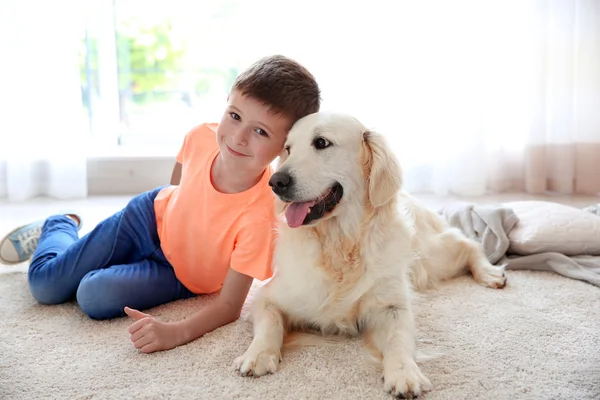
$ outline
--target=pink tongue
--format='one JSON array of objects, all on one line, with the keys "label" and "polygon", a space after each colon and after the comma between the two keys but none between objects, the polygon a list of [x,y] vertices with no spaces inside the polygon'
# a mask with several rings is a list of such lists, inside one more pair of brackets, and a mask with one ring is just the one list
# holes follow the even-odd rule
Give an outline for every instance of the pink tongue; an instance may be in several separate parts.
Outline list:
[{"label": "pink tongue", "polygon": [[297,203],[295,202],[290,204],[286,211],[286,216],[287,222],[289,227],[294,228],[301,226],[307,215],[309,211],[308,209],[313,206],[316,202],[305,202]]}]

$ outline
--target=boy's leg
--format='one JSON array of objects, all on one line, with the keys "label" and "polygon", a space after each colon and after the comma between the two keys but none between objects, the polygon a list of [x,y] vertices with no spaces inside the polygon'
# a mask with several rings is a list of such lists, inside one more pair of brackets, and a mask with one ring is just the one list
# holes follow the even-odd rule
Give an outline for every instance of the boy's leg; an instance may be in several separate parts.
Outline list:
[{"label": "boy's leg", "polygon": [[108,268],[89,272],[82,280],[77,291],[77,300],[84,313],[94,319],[106,319],[125,316],[124,307],[126,306],[142,311],[163,304],[180,299],[190,298],[196,295],[182,285],[176,277],[172,267],[166,261],[162,262],[158,256],[132,264],[112,266]]},{"label": "boy's leg", "polygon": [[74,221],[63,215],[57,215],[49,217],[44,223],[37,246],[33,255],[28,272],[28,279],[31,292],[34,297],[39,301],[46,304],[54,304],[63,302],[69,299],[63,299],[60,294],[65,290],[61,287],[70,283],[57,275],[53,275],[51,266],[56,265],[53,261],[58,255],[62,253],[72,245],[79,240],[77,228]]},{"label": "boy's leg", "polygon": [[28,275],[31,294],[40,302],[46,304],[58,304],[74,298],[80,282],[85,275],[92,271],[114,265],[128,264],[144,260],[153,254],[160,246],[157,233],[154,209],[154,199],[160,188],[134,197],[125,208],[97,225],[92,231],[78,240],[76,225],[66,216],[51,216],[44,225],[38,246],[32,258]]}]

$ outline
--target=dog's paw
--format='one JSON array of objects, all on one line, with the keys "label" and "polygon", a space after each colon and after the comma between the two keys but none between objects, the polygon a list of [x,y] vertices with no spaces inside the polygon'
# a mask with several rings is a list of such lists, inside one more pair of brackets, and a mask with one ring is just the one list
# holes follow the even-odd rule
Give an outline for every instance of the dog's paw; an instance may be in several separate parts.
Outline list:
[{"label": "dog's paw", "polygon": [[403,366],[385,371],[382,379],[384,384],[384,390],[399,399],[414,399],[419,397],[424,391],[432,390],[432,385],[427,377],[422,373],[420,369],[414,361],[411,361]]},{"label": "dog's paw", "polygon": [[276,372],[281,359],[280,353],[276,351],[265,349],[261,351],[254,351],[250,348],[245,354],[234,360],[234,367],[242,376],[253,376],[257,377]]},{"label": "dog's paw", "polygon": [[496,289],[504,288],[506,284],[506,276],[505,271],[503,266],[494,266],[482,269],[479,273],[474,276],[475,280],[482,285],[492,288],[498,288]]}]

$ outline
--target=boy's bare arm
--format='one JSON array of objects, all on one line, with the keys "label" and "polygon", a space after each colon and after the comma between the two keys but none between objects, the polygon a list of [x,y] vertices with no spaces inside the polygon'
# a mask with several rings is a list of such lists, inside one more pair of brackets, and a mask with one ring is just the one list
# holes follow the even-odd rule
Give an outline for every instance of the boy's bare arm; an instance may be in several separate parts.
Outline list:
[{"label": "boy's bare arm", "polygon": [[233,322],[239,318],[242,307],[252,284],[253,278],[230,269],[218,299],[204,307],[185,320],[174,322],[164,322],[157,320],[152,316],[137,310],[125,307],[126,314],[136,320],[129,328],[130,338],[135,347],[146,353],[170,349],[190,342],[220,327]]},{"label": "boy's bare arm", "polygon": [[181,163],[177,162],[176,162],[175,166],[174,166],[171,178],[170,184],[173,185],[179,185],[181,178],[182,171],[182,167]]},{"label": "boy's bare arm", "polygon": [[253,282],[253,278],[238,272],[230,268],[227,275],[219,296],[217,300],[209,304],[188,318],[184,320],[177,322],[181,331],[183,343],[187,343],[196,339],[213,330],[237,320],[240,316],[241,310]]}]

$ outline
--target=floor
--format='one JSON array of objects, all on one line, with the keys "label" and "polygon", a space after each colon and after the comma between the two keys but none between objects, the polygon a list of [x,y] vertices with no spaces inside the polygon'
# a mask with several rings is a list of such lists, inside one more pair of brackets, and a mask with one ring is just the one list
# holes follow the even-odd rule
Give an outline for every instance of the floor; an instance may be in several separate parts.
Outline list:
[{"label": "floor", "polygon": [[[41,398],[56,399],[72,398],[219,399],[390,399],[383,389],[378,371],[363,359],[361,340],[352,340],[330,348],[305,348],[286,352],[278,373],[258,379],[241,378],[232,368],[233,360],[244,352],[251,340],[252,332],[246,308],[241,319],[188,344],[166,352],[142,354],[131,346],[127,331],[132,322],[127,318],[99,322],[87,318],[73,301],[53,307],[39,304],[31,297],[27,286],[26,265],[22,265],[0,269],[0,398],[21,399]],[[434,389],[422,397],[427,400],[474,399],[594,399],[600,392],[600,334],[600,292],[597,287],[548,272],[508,271],[509,284],[501,291],[478,286],[468,275],[457,279],[415,302],[415,320],[422,349],[443,352],[442,357],[421,364],[422,371],[433,383]],[[0,236],[17,225],[73,209],[84,217],[83,233],[127,203],[129,197],[95,197],[76,201],[38,199],[16,204],[0,202]],[[504,195],[472,198],[416,196],[435,210],[454,201],[471,201],[478,204],[526,200],[545,200],[581,207],[600,202],[600,197]],[[148,311],[160,320],[172,321],[184,319],[210,302],[212,296],[200,296],[157,307]]]}]

